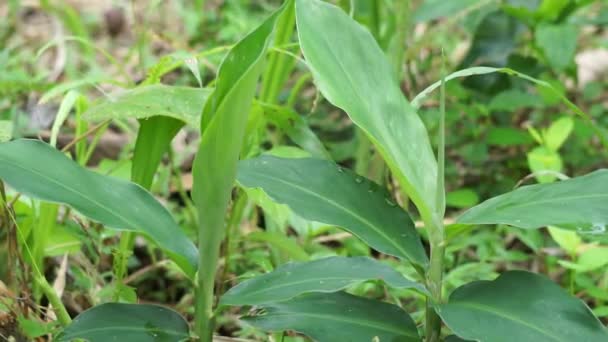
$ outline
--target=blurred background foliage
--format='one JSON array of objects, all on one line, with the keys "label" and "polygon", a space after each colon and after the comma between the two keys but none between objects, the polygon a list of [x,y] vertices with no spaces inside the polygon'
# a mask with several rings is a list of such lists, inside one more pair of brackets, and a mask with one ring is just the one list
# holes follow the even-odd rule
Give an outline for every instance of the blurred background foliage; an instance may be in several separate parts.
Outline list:
[{"label": "blurred background foliage", "polygon": [[[39,137],[49,140],[58,112],[68,116],[58,135],[58,148],[95,126],[80,119],[87,108],[137,85],[158,78],[163,84],[211,87],[220,62],[227,49],[282,2],[278,0],[170,0],[166,1],[68,0],[2,0],[0,8],[0,84],[0,140],[16,137]],[[442,50],[448,72],[474,66],[508,67],[549,83],[584,111],[598,128],[608,133],[608,1],[594,0],[332,0],[368,28],[383,49],[408,100],[442,77]],[[447,83],[447,201],[450,218],[482,200],[527,184],[583,174],[608,165],[607,155],[592,127],[573,113],[554,94],[527,81],[504,74],[494,74],[454,80]],[[253,107],[243,157],[267,151],[285,157],[311,154],[296,147],[321,142],[320,152],[393,190],[403,207],[409,208],[383,164],[364,137],[342,113],[321,98],[298,51],[294,31],[287,31],[268,57],[286,56],[279,84],[262,87],[257,105]],[[474,279],[492,279],[502,270],[520,268],[546,273],[589,303],[598,317],[608,318],[608,239],[552,229],[527,231],[504,226],[493,229],[449,225],[447,291]],[[394,265],[407,275],[415,271],[373,251],[357,239],[334,228],[301,219],[284,206],[273,204],[263,193],[250,189],[242,202],[244,217],[237,218],[225,245],[220,288],[226,289],[239,281],[270,270],[289,260],[303,260],[330,255],[372,255]],[[46,272],[53,278],[65,255],[69,255],[63,299],[74,314],[110,298],[111,257],[116,234],[82,227],[63,212],[47,213],[42,205],[24,196],[13,200],[18,222],[27,235],[44,215],[54,215],[53,232],[41,247]],[[192,299],[186,279],[142,240],[130,260],[129,286],[121,300],[164,303],[191,317]],[[152,190],[167,205],[194,239],[195,223],[189,197],[191,160],[197,144],[196,130],[184,129],[174,141],[172,151],[156,175]],[[88,164],[99,172],[128,179],[137,121],[116,121],[95,136]],[[390,291],[371,281],[352,288],[352,292],[387,298],[415,311],[421,301],[408,291]],[[264,335],[238,320],[238,309],[228,309],[219,321],[223,335],[261,339]],[[438,126],[438,98],[432,95],[422,103],[419,112],[435,143]],[[54,327],[39,317],[20,313],[18,318],[21,331],[28,336],[41,336]],[[6,259],[11,252],[7,230],[1,230],[0,260]],[[9,283],[11,270],[0,261],[0,280]],[[9,290],[0,282],[0,297],[10,298]],[[0,314],[13,304],[0,300]]]}]

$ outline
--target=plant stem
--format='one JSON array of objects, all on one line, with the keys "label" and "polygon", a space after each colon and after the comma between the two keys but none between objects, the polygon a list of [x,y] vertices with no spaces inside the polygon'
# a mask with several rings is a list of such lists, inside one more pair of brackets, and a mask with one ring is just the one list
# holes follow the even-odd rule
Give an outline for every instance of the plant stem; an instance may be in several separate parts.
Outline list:
[{"label": "plant stem", "polygon": [[[278,103],[278,99],[280,91],[294,65],[294,61],[288,56],[276,52],[272,52],[269,58],[269,62],[262,78],[263,83],[260,93],[260,99],[264,102],[272,103],[273,104]],[[274,43],[275,47],[284,45],[289,43],[295,27],[295,12],[292,1],[291,9],[286,9],[277,21],[275,38]]]},{"label": "plant stem", "polygon": [[223,221],[218,224],[204,224],[201,218],[199,225],[200,225],[198,246],[200,255],[199,261],[198,280],[198,284],[196,296],[195,312],[196,328],[201,342],[212,342],[215,323],[215,319],[213,311],[214,303],[214,292],[216,272],[219,258],[220,248],[225,229]]},{"label": "plant stem", "polygon": [[61,300],[51,285],[47,281],[40,273],[37,268],[34,268],[37,274],[35,276],[36,283],[39,285],[42,291],[47,298],[49,302],[52,306],[57,316],[57,318],[61,325],[65,327],[71,323],[71,319],[66,309]]},{"label": "plant stem", "polygon": [[426,315],[426,331],[427,341],[431,342],[440,341],[441,331],[441,319],[435,311],[433,306],[442,303],[442,288],[443,262],[445,251],[445,236],[443,224],[443,218],[445,214],[445,103],[445,58],[442,51],[442,76],[440,94],[440,117],[438,137],[439,136],[437,159],[438,159],[437,182],[435,213],[431,218],[425,218],[425,225],[427,228],[431,249],[430,265],[427,276],[427,285],[432,297],[427,300]]},{"label": "plant stem", "polygon": [[442,299],[443,258],[444,260],[445,246],[444,235],[442,223],[435,225],[426,225],[429,232],[429,237],[431,248],[430,264],[427,276],[427,285],[432,297],[427,299],[426,316],[426,330],[427,342],[433,342],[440,341],[441,327],[441,319],[433,308],[434,304],[440,304]]}]

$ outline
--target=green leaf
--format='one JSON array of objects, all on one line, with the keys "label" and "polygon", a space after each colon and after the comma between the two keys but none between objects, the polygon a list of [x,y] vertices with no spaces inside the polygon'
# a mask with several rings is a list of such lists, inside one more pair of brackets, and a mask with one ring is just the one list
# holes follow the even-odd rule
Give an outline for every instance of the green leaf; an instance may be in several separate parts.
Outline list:
[{"label": "green leaf", "polygon": [[586,250],[579,255],[577,259],[574,263],[561,260],[557,260],[562,266],[576,270],[578,272],[589,272],[608,265],[608,247],[595,246]]},{"label": "green leaf", "polygon": [[170,342],[187,340],[189,336],[189,330],[188,323],[176,312],[158,305],[140,304],[109,303],[96,306],[80,314],[72,322],[58,337],[58,341],[70,341],[76,339],[85,339],[89,341],[129,341],[136,342],[163,341]]},{"label": "green leaf", "polygon": [[480,341],[504,342],[511,341],[561,341],[565,342],[578,341],[608,341],[608,331],[582,301],[568,294],[556,284],[544,277],[533,273],[522,271],[511,271],[503,274],[494,281],[478,281],[467,284],[454,291],[450,297],[448,303],[439,306],[439,314],[448,327],[461,338]]},{"label": "green leaf", "polygon": [[574,127],[574,120],[570,117],[563,117],[553,122],[544,135],[544,140],[547,148],[553,151],[557,151],[561,147],[568,137],[572,131]]},{"label": "green leaf", "polygon": [[421,341],[415,324],[409,315],[398,307],[387,303],[354,296],[346,293],[340,292],[336,293],[319,293],[300,296],[285,302],[275,303],[263,306],[266,314],[244,318],[247,322],[258,328],[272,331],[295,330],[304,334],[319,342],[349,341],[353,342],[388,341]]},{"label": "green leaf", "polygon": [[577,43],[578,31],[576,27],[572,25],[562,24],[557,25],[549,24],[541,24],[536,28],[535,37],[536,44],[540,47],[551,66],[556,69],[562,70],[569,66],[573,61]]},{"label": "green leaf", "polygon": [[528,107],[535,108],[541,107],[542,103],[539,99],[539,97],[524,91],[516,89],[509,89],[494,96],[488,106],[489,109],[495,111],[509,111],[509,112]]},{"label": "green leaf", "polygon": [[295,143],[303,149],[311,153],[311,155],[317,158],[327,159],[331,159],[329,153],[325,148],[323,144],[313,131],[309,127],[305,119],[290,108],[272,105],[264,104],[263,105],[265,117],[279,128],[283,132]]},{"label": "green leaf", "polygon": [[200,116],[200,111],[211,91],[210,89],[179,86],[170,86],[159,84],[142,86],[126,91],[114,99],[105,100],[96,105],[90,107],[84,114],[84,118],[91,121],[95,120],[118,119],[130,118],[145,119],[155,116],[168,116],[184,122],[191,126],[198,127]]},{"label": "green leaf", "polygon": [[163,155],[169,148],[171,142],[180,129],[184,126],[184,122],[172,117],[162,116],[155,116],[148,118],[139,120],[140,124],[133,154],[131,174],[133,181],[146,189],[150,189],[155,174],[161,161]]},{"label": "green leaf", "polygon": [[64,203],[74,208],[84,215],[111,228],[138,232],[148,236],[169,254],[172,258],[189,276],[193,276],[197,264],[198,254],[194,245],[186,236],[167,210],[150,194],[139,186],[119,179],[98,174],[83,168],[60,152],[40,141],[22,139],[0,144],[0,178],[18,191],[46,201]]},{"label": "green leaf", "polygon": [[[477,65],[488,65],[498,67],[503,67],[507,66],[509,57],[516,48],[519,35],[524,31],[525,27],[520,21],[500,10],[496,10],[485,15],[483,19],[477,26],[469,49],[462,61],[459,68]],[[490,75],[485,77],[476,77],[465,82],[466,85],[481,92],[491,93],[504,89],[508,84],[501,75]]]},{"label": "green leaf", "polygon": [[414,21],[419,22],[431,21],[446,16],[452,16],[460,11],[464,11],[469,7],[478,3],[478,0],[452,0],[448,1],[440,0],[427,0],[423,2],[421,6],[417,8],[413,15]]},{"label": "green leaf", "polygon": [[277,233],[265,231],[258,231],[246,235],[245,238],[250,241],[265,242],[289,256],[292,260],[304,261],[309,260],[309,256],[303,248],[295,241],[291,238],[282,233]]},{"label": "green leaf", "polygon": [[418,265],[426,267],[428,260],[418,234],[409,215],[394,203],[387,192],[374,183],[326,160],[308,158],[288,159],[265,155],[257,158],[242,161],[239,166],[238,181],[242,186],[249,188],[261,188],[278,203],[286,204],[298,215],[309,220],[338,226],[353,233],[373,248],[381,252],[409,260]]},{"label": "green leaf", "polygon": [[77,100],[80,95],[76,90],[70,90],[63,99],[58,110],[51,129],[50,145],[56,148],[56,144],[59,133],[60,128],[63,124],[67,118],[71,110],[74,106]]},{"label": "green leaf", "polygon": [[13,125],[12,121],[6,120],[0,120],[0,143],[9,141],[12,137],[13,131]]},{"label": "green leaf", "polygon": [[563,229],[556,227],[549,226],[548,231],[552,239],[563,249],[570,255],[576,255],[578,250],[582,244],[582,240],[579,235],[575,232]]},{"label": "green leaf", "polygon": [[468,188],[464,188],[447,193],[446,198],[446,202],[448,206],[458,208],[467,208],[475,205],[479,203],[479,197],[477,193],[473,190]]},{"label": "green leaf", "polygon": [[368,280],[382,280],[391,287],[398,288],[414,288],[426,294],[424,287],[404,277],[388,266],[368,257],[329,257],[308,262],[296,263],[289,263],[278,268],[274,271],[254,278],[239,284],[228,291],[221,299],[222,305],[255,305],[283,301],[305,293],[316,292],[335,292],[346,288],[351,285]]},{"label": "green leaf", "polygon": [[347,112],[353,122],[363,130],[382,155],[402,187],[416,205],[424,219],[428,220],[438,212],[442,212],[444,208],[435,208],[437,189],[437,164],[423,123],[407,100],[393,77],[391,67],[382,51],[369,31],[357,23],[339,8],[330,4],[316,0],[296,0],[296,17],[300,44],[316,83],[322,93],[331,103]]},{"label": "green leaf", "polygon": [[562,159],[558,153],[543,146],[535,148],[527,154],[528,164],[532,172],[535,172],[535,178],[541,183],[548,183],[552,182],[557,178],[556,174],[561,172],[563,167]]},{"label": "green leaf", "polygon": [[201,139],[198,151],[193,162],[193,182],[192,197],[197,209],[199,219],[199,248],[201,252],[201,267],[198,273],[198,284],[195,308],[197,319],[197,329],[202,340],[208,341],[212,339],[214,319],[212,315],[215,278],[221,244],[225,234],[225,218],[236,176],[237,164],[243,144],[249,114],[260,76],[263,70],[266,53],[273,33],[276,19],[284,9],[287,2],[258,27],[235,45],[221,63],[216,81],[216,87],[205,104],[200,125]]},{"label": "green leaf", "polygon": [[553,183],[525,186],[508,193],[492,198],[469,210],[457,219],[457,223],[476,224],[506,224],[522,228],[531,229],[552,225],[572,229],[576,229],[581,233],[604,233],[608,222],[608,170],[599,170],[587,175]]}]

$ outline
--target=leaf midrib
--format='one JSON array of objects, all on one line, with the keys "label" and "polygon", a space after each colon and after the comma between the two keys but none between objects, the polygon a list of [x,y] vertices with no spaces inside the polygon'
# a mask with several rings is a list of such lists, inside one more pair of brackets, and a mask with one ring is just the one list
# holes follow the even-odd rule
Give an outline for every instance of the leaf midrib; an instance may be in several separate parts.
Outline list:
[{"label": "leaf midrib", "polygon": [[85,330],[79,330],[78,332],[70,334],[65,334],[65,336],[61,336],[65,339],[72,339],[81,337],[86,334],[109,330],[118,332],[121,331],[137,332],[154,333],[162,333],[171,335],[176,336],[181,336],[186,337],[189,335],[178,331],[170,330],[152,330],[148,328],[131,327],[119,326],[106,326],[102,328],[93,328]]},{"label": "leaf midrib", "polygon": [[339,322],[348,323],[361,326],[375,328],[387,332],[404,335],[410,337],[415,338],[419,338],[419,336],[409,331],[399,330],[392,326],[380,324],[374,324],[368,320],[356,319],[351,319],[344,317],[335,315],[315,313],[309,313],[298,311],[287,311],[278,313],[274,312],[272,313],[268,313],[260,317],[268,318],[269,317],[278,317],[287,316],[291,318],[295,316],[300,316]]},{"label": "leaf midrib", "polygon": [[[96,205],[109,214],[109,216],[113,216],[127,223],[131,231],[137,226],[131,221],[123,216],[115,213],[105,206],[99,202],[88,196],[84,193],[78,191],[59,182],[43,173],[39,172],[32,168],[27,168],[13,162],[9,159],[3,159],[7,163],[26,172],[31,172],[45,180],[55,184],[71,193],[75,194],[80,197],[91,202]],[[71,206],[71,204],[61,201],[57,201]],[[128,230],[124,226],[122,229]],[[86,177],[90,177],[87,174]],[[115,227],[117,229],[121,228],[116,227]]]},{"label": "leaf midrib", "polygon": [[490,306],[477,303],[459,301],[459,302],[448,303],[447,306],[459,306],[492,314],[509,320],[519,324],[523,326],[536,331],[556,341],[564,341],[542,329],[517,318],[505,312],[501,312]]},{"label": "leaf midrib", "polygon": [[528,207],[529,206],[533,206],[541,204],[545,204],[555,202],[575,200],[582,200],[586,199],[606,197],[608,198],[608,194],[599,193],[601,194],[593,194],[573,196],[569,196],[556,198],[552,198],[540,200],[532,202],[522,203],[511,205],[508,206],[508,209]]},{"label": "leaf midrib", "polygon": [[[308,290],[301,293],[316,292],[324,292],[342,289],[353,283],[362,282],[368,280],[382,280],[386,282],[383,278],[377,277],[366,277],[362,278],[346,277],[318,277],[316,278],[308,278],[303,280],[291,282],[284,282],[277,286],[273,286],[264,288],[251,292],[243,297],[254,297],[262,293],[296,285],[304,284],[309,282],[314,283],[321,281],[329,281],[346,280],[350,280],[351,282],[342,286],[334,286],[328,289],[318,290]],[[286,298],[290,298],[297,295],[295,295]]]}]

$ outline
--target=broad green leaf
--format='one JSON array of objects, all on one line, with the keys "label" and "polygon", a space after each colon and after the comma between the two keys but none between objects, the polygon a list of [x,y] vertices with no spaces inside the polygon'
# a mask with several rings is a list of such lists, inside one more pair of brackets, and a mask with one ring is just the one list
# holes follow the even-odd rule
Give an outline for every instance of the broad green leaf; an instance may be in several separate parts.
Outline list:
[{"label": "broad green leaf", "polygon": [[131,175],[133,181],[146,189],[150,189],[154,176],[164,154],[168,150],[172,140],[185,123],[172,117],[164,116],[152,116],[152,117],[139,120],[140,125],[133,154]]},{"label": "broad green leaf", "polygon": [[511,271],[503,274],[494,281],[477,281],[464,285],[452,293],[447,304],[439,305],[439,314],[448,327],[461,338],[479,341],[505,342],[516,341],[561,341],[565,342],[578,341],[608,341],[608,331],[581,300],[571,296],[550,280],[540,275],[523,271]]},{"label": "broad green leaf", "polygon": [[570,117],[562,117],[552,123],[550,127],[547,130],[544,135],[544,140],[547,147],[548,148],[553,151],[557,151],[561,147],[568,137],[572,131],[574,127],[574,120]]},{"label": "broad green leaf", "polygon": [[362,129],[374,144],[383,157],[403,188],[414,202],[425,219],[430,219],[437,213],[442,212],[444,208],[435,208],[437,190],[437,165],[425,127],[415,111],[405,98],[393,76],[391,67],[382,51],[369,31],[357,23],[339,8],[318,0],[296,0],[296,16],[300,45],[317,85],[322,93],[331,103],[345,111],[354,123]]},{"label": "broad green leaf", "polygon": [[397,306],[382,302],[354,296],[343,292],[336,293],[319,293],[303,295],[287,301],[261,306],[266,312],[262,315],[245,318],[246,322],[261,329],[273,331],[294,330],[302,333],[320,342],[348,341],[352,342],[389,341],[421,341],[415,323],[408,314]]},{"label": "broad green leaf", "polygon": [[599,170],[586,175],[553,183],[524,186],[513,191],[490,199],[469,210],[457,219],[457,223],[476,224],[506,224],[522,228],[531,229],[552,225],[572,229],[576,229],[581,233],[599,234],[605,232],[608,221],[608,170]]},{"label": "broad green leaf", "polygon": [[82,313],[73,320],[71,324],[62,331],[58,337],[58,341],[71,341],[75,339],[84,339],[90,341],[121,341],[140,342],[159,341],[171,342],[189,340],[189,329],[188,324],[181,315],[167,308],[158,305],[140,304],[106,303],[92,308]]},{"label": "broad green leaf", "polygon": [[180,86],[171,86],[159,84],[154,85],[142,86],[128,90],[113,99],[108,100],[104,100],[96,105],[90,107],[84,114],[84,118],[88,120],[98,120],[132,118],[145,119],[155,116],[167,116],[184,122],[189,125],[197,127],[200,119],[200,111],[211,91],[210,89]]},{"label": "broad green leaf", "polygon": [[540,47],[551,66],[556,69],[562,70],[569,66],[573,61],[574,55],[576,51],[577,40],[578,34],[578,30],[575,26],[566,24],[541,24],[536,28],[535,37],[536,44]]},{"label": "broad green leaf", "polygon": [[541,183],[549,183],[555,181],[556,177],[554,173],[558,173],[562,171],[563,165],[562,159],[558,153],[543,146],[535,148],[527,154],[527,158],[529,167],[535,174],[535,178]]},{"label": "broad green leaf", "polygon": [[[211,340],[213,333],[211,315],[216,267],[220,252],[220,246],[225,234],[225,217],[235,181],[237,166],[247,126],[248,118],[259,78],[263,70],[266,53],[276,20],[285,7],[285,3],[259,26],[234,46],[221,63],[216,81],[216,87],[203,108],[200,129],[202,135],[198,151],[193,162],[193,180],[192,199],[196,205],[199,219],[199,247],[201,251],[201,262],[208,266],[201,268],[198,274],[199,286],[197,290],[198,299],[195,308],[198,317],[204,317],[196,322],[202,340]],[[204,300],[200,300],[200,296],[204,296]]]},{"label": "broad green leaf", "polygon": [[278,268],[274,271],[243,282],[229,290],[221,299],[221,303],[225,305],[256,305],[286,300],[305,293],[314,292],[336,292],[354,284],[369,280],[382,280],[388,285],[395,288],[414,288],[425,294],[425,289],[419,284],[407,279],[388,266],[368,257],[329,257],[308,262],[296,263],[289,263]]},{"label": "broad green leaf", "polygon": [[148,236],[170,255],[175,262],[190,276],[194,275],[198,258],[195,246],[186,236],[167,210],[150,194],[139,186],[116,178],[101,175],[83,168],[60,152],[40,141],[22,139],[0,144],[0,178],[18,191],[46,201],[64,203],[72,207],[84,215],[109,227],[120,230],[134,231]]},{"label": "broad green leaf", "polygon": [[288,159],[265,155],[254,159],[245,160],[240,163],[237,178],[240,185],[247,188],[261,188],[272,198],[279,203],[288,205],[295,213],[306,219],[338,226],[353,233],[373,248],[381,252],[402,258],[424,267],[428,261],[419,236],[409,215],[394,203],[389,194],[375,183],[357,175],[352,172],[326,160],[308,158]]}]

